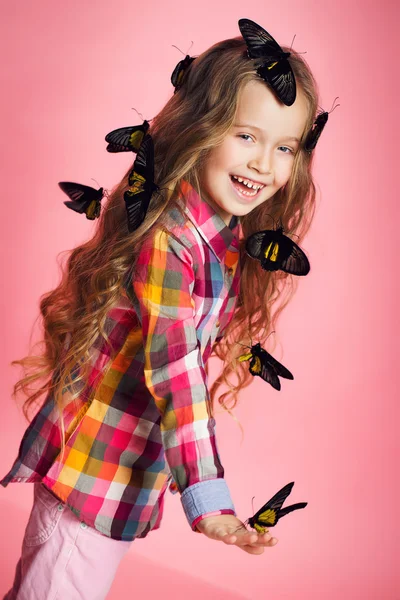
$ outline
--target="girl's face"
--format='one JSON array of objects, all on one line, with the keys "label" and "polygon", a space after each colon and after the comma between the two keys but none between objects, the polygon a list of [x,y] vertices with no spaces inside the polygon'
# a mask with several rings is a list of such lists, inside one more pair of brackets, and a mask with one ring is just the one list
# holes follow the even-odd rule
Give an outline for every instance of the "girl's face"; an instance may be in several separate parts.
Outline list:
[{"label": "girl's face", "polygon": [[200,180],[202,197],[212,206],[228,226],[232,215],[243,216],[248,214],[256,207],[270,199],[289,179],[294,161],[294,156],[299,147],[299,141],[305,128],[308,115],[308,107],[302,91],[298,88],[296,99],[292,106],[286,106],[279,102],[264,82],[252,81],[245,85],[239,96],[237,114],[233,125],[220,145],[211,150],[200,176]]}]

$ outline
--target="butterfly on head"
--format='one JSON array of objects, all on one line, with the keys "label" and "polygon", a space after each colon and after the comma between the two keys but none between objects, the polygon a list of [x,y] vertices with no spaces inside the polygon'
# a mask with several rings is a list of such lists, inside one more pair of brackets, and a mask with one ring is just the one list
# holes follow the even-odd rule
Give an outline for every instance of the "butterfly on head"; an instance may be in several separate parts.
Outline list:
[{"label": "butterfly on head", "polygon": [[[304,143],[304,148],[306,152],[310,153],[314,150],[324,128],[328,120],[329,114],[338,106],[341,104],[337,104],[332,107],[330,111],[322,111],[317,115],[312,127],[308,133]],[[336,97],[333,104],[334,104],[337,99]]]},{"label": "butterfly on head", "polygon": [[263,230],[250,235],[245,244],[245,248],[247,253],[250,257],[259,261],[263,269],[269,271],[274,271],[281,270],[288,273],[300,276],[307,275],[310,269],[310,265],[307,257],[301,248],[287,236],[283,232],[283,226],[275,230]]},{"label": "butterfly on head", "polygon": [[71,182],[59,182],[58,184],[62,191],[67,194],[70,199],[71,200],[63,202],[67,207],[81,214],[85,213],[87,219],[94,220],[100,216],[101,208],[101,201],[104,195],[104,188],[97,189],[79,183]]},{"label": "butterfly on head", "polygon": [[185,75],[186,75],[189,67],[196,57],[192,57],[186,54],[185,58],[180,61],[176,66],[171,76],[171,82],[175,89],[174,94],[182,87]]},{"label": "butterfly on head", "polygon": [[112,153],[127,152],[129,151],[137,153],[139,149],[144,137],[147,133],[149,128],[149,122],[145,119],[142,124],[137,126],[132,126],[119,128],[112,131],[105,136],[105,141],[109,143],[106,148],[107,151]]},{"label": "butterfly on head", "polygon": [[269,353],[261,347],[260,343],[251,346],[250,352],[242,355],[238,358],[239,362],[247,361],[250,360],[249,371],[254,376],[258,376],[271,385],[275,389],[279,391],[282,387],[278,376],[293,380],[294,378],[291,372],[279,362]]},{"label": "butterfly on head", "polygon": [[128,229],[131,233],[138,228],[145,218],[150,202],[153,193],[160,188],[154,183],[154,149],[152,137],[147,133],[144,137],[139,149],[131,171],[129,175],[129,188],[125,191],[124,196],[128,222]]},{"label": "butterfly on head", "polygon": [[305,508],[308,503],[304,502],[294,504],[282,509],[282,505],[291,492],[294,484],[294,481],[286,485],[279,491],[251,517],[247,521],[249,526],[256,530],[258,533],[263,534],[267,528],[275,526],[280,518],[295,510]]},{"label": "butterfly on head", "polygon": [[240,31],[246,43],[248,57],[252,59],[263,59],[262,65],[258,67],[257,74],[268,83],[275,93],[278,98],[287,106],[291,106],[294,102],[296,98],[296,83],[294,74],[288,59],[290,52],[285,52],[271,35],[259,25],[248,19],[240,19],[238,23]]}]

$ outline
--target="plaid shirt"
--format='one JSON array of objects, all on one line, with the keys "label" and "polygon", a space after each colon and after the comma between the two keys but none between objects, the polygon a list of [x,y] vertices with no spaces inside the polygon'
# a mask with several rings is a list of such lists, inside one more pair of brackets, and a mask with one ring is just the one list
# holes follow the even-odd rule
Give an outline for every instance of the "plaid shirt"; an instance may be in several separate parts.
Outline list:
[{"label": "plaid shirt", "polygon": [[209,414],[209,396],[205,366],[213,345],[232,318],[239,286],[239,225],[234,217],[229,227],[186,181],[181,183],[181,194],[185,199],[183,216],[176,207],[168,210],[166,231],[158,229],[142,246],[130,284],[122,289],[120,302],[109,311],[105,326],[115,357],[108,372],[104,368],[109,361],[110,350],[100,334],[91,349],[91,369],[87,381],[78,383],[81,395],[74,401],[69,397],[71,387],[63,389],[66,450],[60,454],[61,441],[58,425],[58,410],[50,394],[24,434],[17,458],[11,470],[0,482],[5,487],[11,482],[42,482],[83,521],[111,538],[127,541],[143,537],[160,526],[166,488],[181,494],[181,502],[190,526],[195,532],[197,523],[206,516],[235,513],[216,446],[215,421]]}]

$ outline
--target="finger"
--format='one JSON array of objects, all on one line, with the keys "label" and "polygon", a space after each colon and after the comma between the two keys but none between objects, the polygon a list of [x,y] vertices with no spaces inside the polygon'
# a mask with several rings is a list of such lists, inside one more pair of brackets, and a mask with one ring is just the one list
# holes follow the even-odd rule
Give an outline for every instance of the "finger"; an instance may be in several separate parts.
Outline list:
[{"label": "finger", "polygon": [[263,554],[264,552],[264,548],[259,546],[259,547],[252,546],[248,545],[243,545],[238,547],[242,550],[250,554],[259,555]]}]

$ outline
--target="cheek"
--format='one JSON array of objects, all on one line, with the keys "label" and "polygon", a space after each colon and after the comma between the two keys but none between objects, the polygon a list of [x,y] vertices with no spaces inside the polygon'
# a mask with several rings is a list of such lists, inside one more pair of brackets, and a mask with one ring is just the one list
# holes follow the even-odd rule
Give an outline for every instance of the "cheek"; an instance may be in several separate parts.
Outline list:
[{"label": "cheek", "polygon": [[280,165],[279,171],[276,178],[276,182],[279,187],[280,187],[286,184],[289,179],[293,169],[294,161],[295,160],[287,158],[289,159],[288,160]]}]

